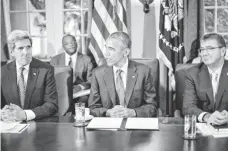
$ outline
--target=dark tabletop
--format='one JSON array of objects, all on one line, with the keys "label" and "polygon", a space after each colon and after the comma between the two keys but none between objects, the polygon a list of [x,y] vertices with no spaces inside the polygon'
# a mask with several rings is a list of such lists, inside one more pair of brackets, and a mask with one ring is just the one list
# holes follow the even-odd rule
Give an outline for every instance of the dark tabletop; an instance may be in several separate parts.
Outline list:
[{"label": "dark tabletop", "polygon": [[200,136],[197,140],[193,141],[184,140],[180,137],[183,133],[183,119],[179,118],[159,118],[159,131],[135,130],[131,130],[109,131],[105,130],[101,131],[88,131],[82,127],[73,127],[73,117],[54,117],[52,118],[44,119],[42,120],[29,122],[30,124],[29,128],[20,134],[1,134],[1,150],[4,151],[74,151],[148,151],[217,151],[228,151],[228,138],[215,138],[212,136]]}]

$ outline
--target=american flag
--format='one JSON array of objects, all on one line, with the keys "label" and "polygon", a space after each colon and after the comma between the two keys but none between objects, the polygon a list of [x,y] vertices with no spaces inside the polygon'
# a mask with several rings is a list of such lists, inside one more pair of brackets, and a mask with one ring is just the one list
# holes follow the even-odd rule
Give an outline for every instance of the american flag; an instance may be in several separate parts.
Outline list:
[{"label": "american flag", "polygon": [[127,28],[127,23],[126,4],[126,0],[95,0],[94,2],[94,6],[92,14],[91,36],[91,40],[90,43],[89,48],[93,55],[97,63],[101,59],[99,58],[104,58],[103,53],[104,48],[105,44],[105,41],[111,33],[118,31],[123,31],[127,33],[128,33]]}]

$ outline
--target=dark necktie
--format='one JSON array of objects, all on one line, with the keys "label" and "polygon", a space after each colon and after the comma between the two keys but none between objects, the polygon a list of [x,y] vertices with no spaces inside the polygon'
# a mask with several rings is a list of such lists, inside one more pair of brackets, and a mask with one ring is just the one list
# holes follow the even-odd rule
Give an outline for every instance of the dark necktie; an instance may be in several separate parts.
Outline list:
[{"label": "dark necktie", "polygon": [[68,66],[71,66],[69,67],[73,68],[73,64],[72,59],[73,58],[69,57],[69,61]]},{"label": "dark necktie", "polygon": [[125,99],[124,101],[125,97],[125,93],[124,84],[122,79],[121,74],[123,71],[120,69],[119,68],[116,72],[116,89],[119,99],[119,103],[120,105],[125,107]]},{"label": "dark necktie", "polygon": [[25,86],[24,77],[23,73],[25,69],[22,65],[19,70],[20,74],[18,78],[18,88],[20,99],[21,107],[24,108],[25,94],[26,89]]}]

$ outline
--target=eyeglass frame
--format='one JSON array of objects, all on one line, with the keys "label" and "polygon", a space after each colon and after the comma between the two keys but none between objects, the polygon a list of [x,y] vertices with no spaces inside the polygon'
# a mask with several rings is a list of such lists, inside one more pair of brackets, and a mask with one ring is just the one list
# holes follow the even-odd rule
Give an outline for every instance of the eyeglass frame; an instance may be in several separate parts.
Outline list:
[{"label": "eyeglass frame", "polygon": [[216,49],[219,48],[223,48],[225,46],[221,46],[217,47],[213,47],[201,48],[198,49],[199,54],[202,54],[202,50],[204,52],[208,52],[206,53],[208,54],[212,52]]}]

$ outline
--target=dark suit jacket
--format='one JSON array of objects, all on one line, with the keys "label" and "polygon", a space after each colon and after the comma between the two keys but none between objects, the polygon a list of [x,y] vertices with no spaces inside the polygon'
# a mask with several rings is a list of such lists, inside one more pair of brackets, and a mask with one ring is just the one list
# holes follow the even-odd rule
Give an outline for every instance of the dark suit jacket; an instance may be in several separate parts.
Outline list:
[{"label": "dark suit jacket", "polygon": [[[33,58],[29,68],[28,78],[26,90],[26,94],[24,108],[22,109],[30,109],[35,113],[36,117],[36,119],[53,115],[57,111],[58,107],[57,102],[58,101],[57,96],[56,85],[54,75],[54,68],[50,65],[38,60],[34,58]],[[16,61],[10,62],[12,63],[7,64],[1,68],[2,75],[1,76],[1,107],[3,107],[7,104],[13,103],[21,107],[19,95],[17,87],[17,80]]]},{"label": "dark suit jacket", "polygon": [[217,110],[220,111],[224,110],[228,110],[228,61],[225,61],[225,62],[222,69],[219,81],[219,84],[216,97],[216,101],[214,103],[213,95],[213,91],[209,73],[208,69],[206,65],[202,63],[196,65],[188,69],[186,73],[185,88],[185,90],[183,98],[183,114],[193,114],[199,116],[199,114],[203,112],[204,111],[212,113],[213,112]]},{"label": "dark suit jacket", "polygon": [[[125,100],[127,104],[127,108],[135,109],[137,117],[149,117],[156,116],[156,109],[157,105],[156,96],[156,91],[154,86],[150,68],[142,64],[129,60],[128,70],[127,77],[127,82],[125,96]],[[92,115],[97,116],[105,116],[107,110],[112,108],[116,105],[116,101],[118,98],[115,87],[113,68],[106,65],[104,65],[94,69],[91,86],[91,91],[89,99],[89,105]]]},{"label": "dark suit jacket", "polygon": [[[89,56],[83,54],[79,52],[77,57],[75,71],[76,71],[74,75],[72,75],[76,77],[75,78],[74,85],[78,85],[79,84],[83,85],[86,89],[88,89],[90,88],[90,84],[92,75],[93,65]],[[61,66],[65,66],[65,53],[62,53],[53,57],[52,58],[50,64],[54,66],[61,65]]]}]

